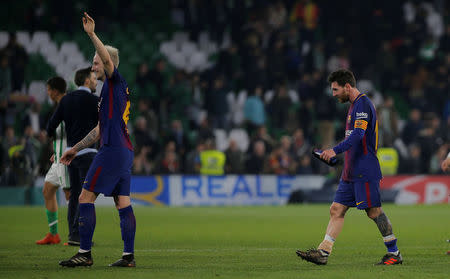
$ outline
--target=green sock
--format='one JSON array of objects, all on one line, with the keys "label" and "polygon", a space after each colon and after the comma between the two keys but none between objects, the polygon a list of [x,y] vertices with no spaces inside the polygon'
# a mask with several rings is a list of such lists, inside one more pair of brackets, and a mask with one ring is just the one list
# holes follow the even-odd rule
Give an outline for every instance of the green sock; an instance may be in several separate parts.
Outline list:
[{"label": "green sock", "polygon": [[46,210],[46,211],[48,222],[50,229],[50,233],[54,235],[58,233],[58,216],[57,211],[55,212],[51,212],[48,210]]}]

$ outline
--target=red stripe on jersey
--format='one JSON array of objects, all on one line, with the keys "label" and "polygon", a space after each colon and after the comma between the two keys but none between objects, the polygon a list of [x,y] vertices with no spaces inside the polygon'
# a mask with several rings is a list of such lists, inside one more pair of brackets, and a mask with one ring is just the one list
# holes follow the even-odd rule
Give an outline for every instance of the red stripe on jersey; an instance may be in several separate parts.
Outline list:
[{"label": "red stripe on jersey", "polygon": [[369,208],[373,207],[372,206],[371,200],[370,189],[369,184],[367,181],[365,184],[366,194],[367,201],[368,207]]},{"label": "red stripe on jersey", "polygon": [[112,80],[108,80],[109,92],[109,113],[108,118],[111,119],[113,115],[113,84]]},{"label": "red stripe on jersey", "polygon": [[367,155],[368,152],[367,149],[366,134],[364,134],[363,140],[362,142],[364,155]]},{"label": "red stripe on jersey", "polygon": [[99,166],[96,170],[93,177],[91,184],[89,188],[89,191],[94,192],[94,190],[98,177],[99,176],[102,169],[102,166]]},{"label": "red stripe on jersey", "polygon": [[[351,181],[350,159],[350,150],[346,150],[348,151],[345,151],[344,160],[344,166],[342,174],[342,179],[345,181]],[[346,120],[346,131],[351,129],[352,125],[351,124],[352,121],[351,116],[353,108],[353,102],[349,107]],[[349,118],[350,116],[350,120]]]}]

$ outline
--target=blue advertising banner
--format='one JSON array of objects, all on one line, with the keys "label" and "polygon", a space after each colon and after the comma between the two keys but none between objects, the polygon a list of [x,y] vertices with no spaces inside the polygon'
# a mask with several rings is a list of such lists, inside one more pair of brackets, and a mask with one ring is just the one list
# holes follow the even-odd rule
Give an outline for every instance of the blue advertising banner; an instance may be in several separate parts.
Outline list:
[{"label": "blue advertising banner", "polygon": [[161,206],[170,204],[169,189],[169,176],[133,176],[131,180],[131,191],[130,196],[134,204],[151,205]]},{"label": "blue advertising banner", "polygon": [[131,182],[131,197],[134,204],[161,206],[167,205],[172,206],[198,206],[221,205],[273,205],[286,204],[291,193],[296,190],[314,190],[321,189],[326,179],[322,176],[298,176],[246,175],[207,176],[193,175],[174,175],[170,176],[133,176]]}]

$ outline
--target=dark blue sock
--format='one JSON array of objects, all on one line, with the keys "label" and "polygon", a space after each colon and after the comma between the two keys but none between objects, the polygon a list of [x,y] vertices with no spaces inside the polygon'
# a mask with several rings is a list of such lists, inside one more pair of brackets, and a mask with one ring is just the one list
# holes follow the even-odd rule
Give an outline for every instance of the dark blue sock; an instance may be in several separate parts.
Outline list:
[{"label": "dark blue sock", "polygon": [[398,249],[397,244],[396,246],[397,240],[398,239],[396,239],[386,242],[384,242],[384,243],[388,250],[388,252],[396,252]]},{"label": "dark blue sock", "polygon": [[94,204],[90,203],[79,203],[79,223],[80,245],[80,249],[87,250],[91,250],[93,233],[96,225],[96,217],[95,208]]},{"label": "dark blue sock", "polygon": [[123,252],[128,253],[134,253],[134,243],[136,228],[136,221],[131,204],[130,206],[120,209],[119,208],[120,224],[122,236],[122,240],[124,241],[124,248]]}]

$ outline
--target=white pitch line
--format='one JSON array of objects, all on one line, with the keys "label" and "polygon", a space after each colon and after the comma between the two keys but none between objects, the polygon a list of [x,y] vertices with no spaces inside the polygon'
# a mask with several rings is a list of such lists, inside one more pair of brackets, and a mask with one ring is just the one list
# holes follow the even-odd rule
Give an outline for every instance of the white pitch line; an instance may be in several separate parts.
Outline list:
[{"label": "white pitch line", "polygon": [[273,251],[288,250],[292,250],[292,248],[219,248],[199,249],[181,249],[171,248],[169,249],[135,249],[135,251],[146,252],[206,252],[227,251]]}]

